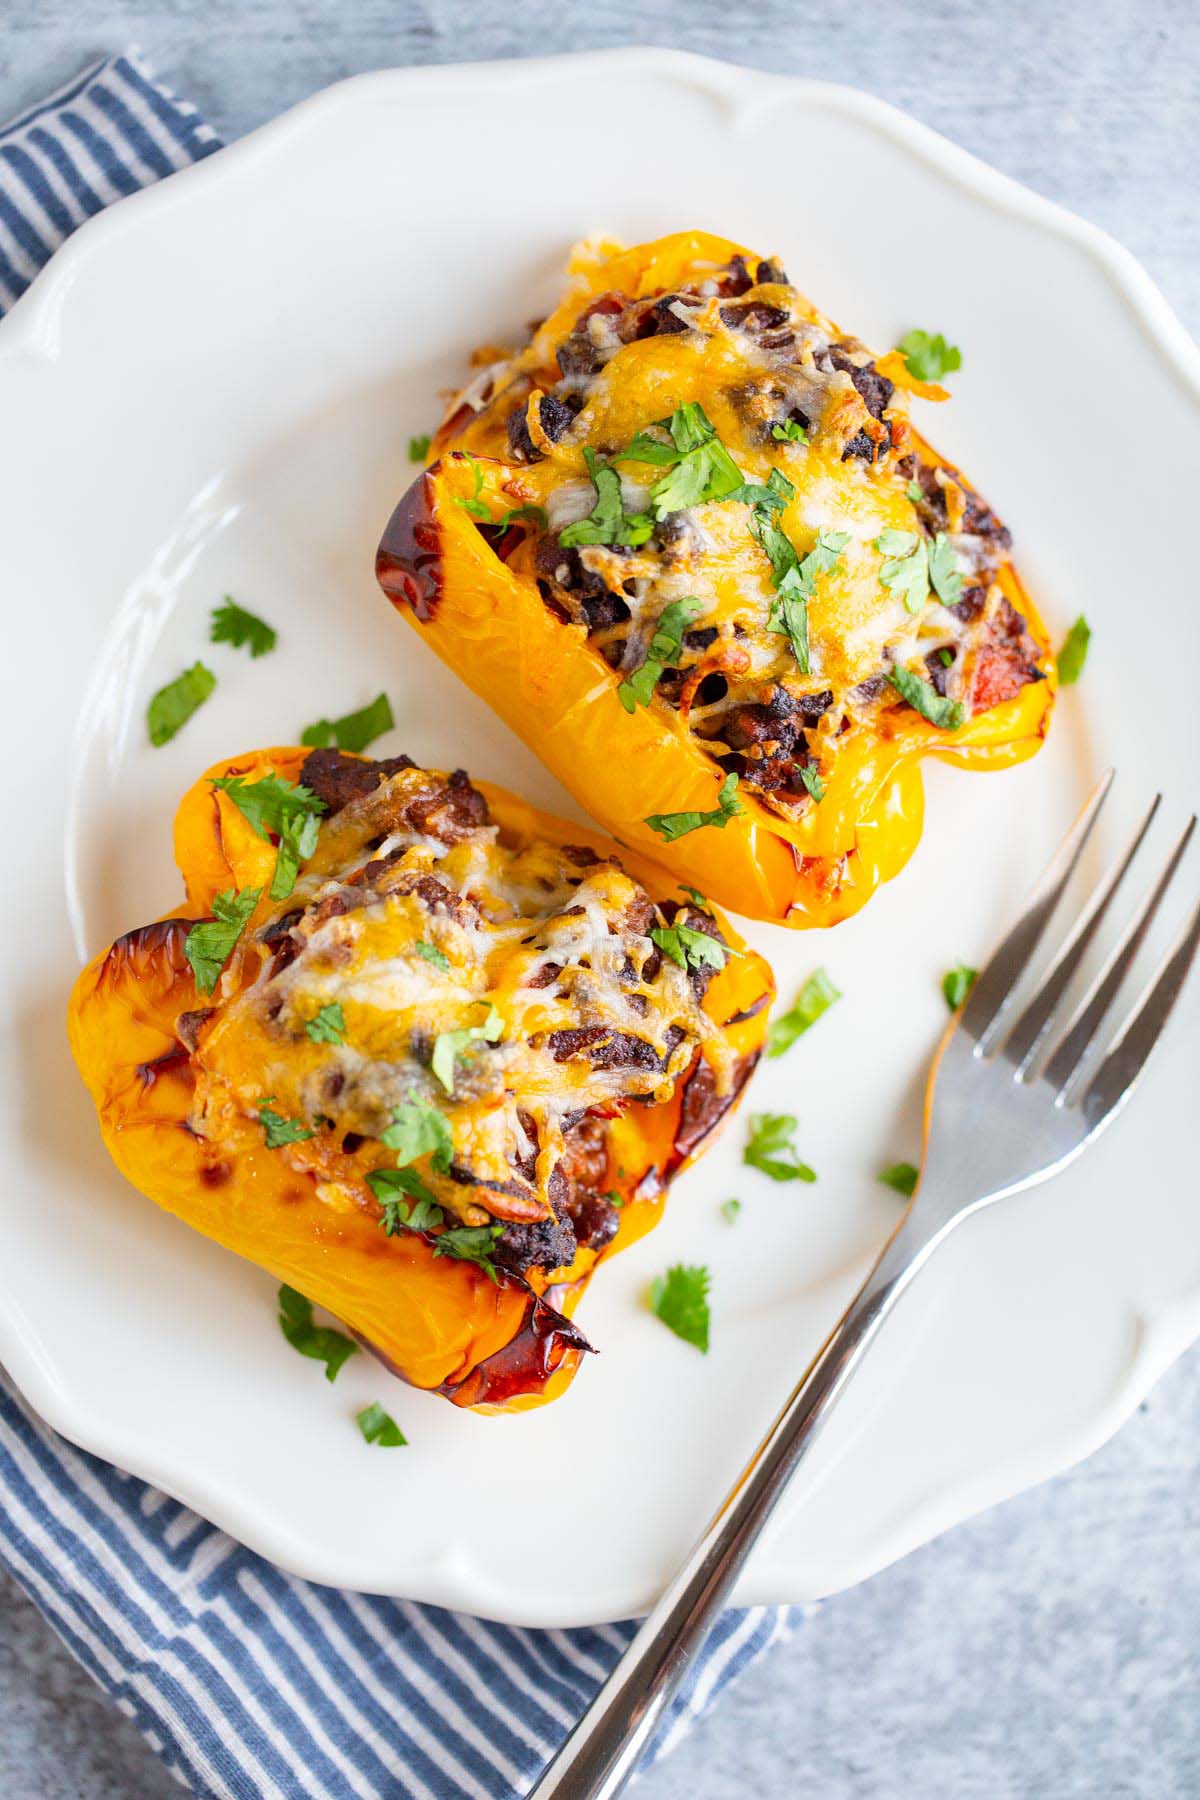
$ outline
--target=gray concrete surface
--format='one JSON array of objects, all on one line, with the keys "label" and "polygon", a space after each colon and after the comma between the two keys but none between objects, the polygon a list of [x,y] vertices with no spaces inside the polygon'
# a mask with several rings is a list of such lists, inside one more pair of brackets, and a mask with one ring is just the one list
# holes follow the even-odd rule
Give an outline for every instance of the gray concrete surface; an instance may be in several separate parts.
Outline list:
[{"label": "gray concrete surface", "polygon": [[[1192,1353],[1118,1439],[1072,1475],[972,1522],[822,1610],[789,1645],[758,1666],[640,1791],[649,1800],[891,1800],[1062,1800],[1075,1796],[1153,1800],[1200,1794],[1200,1557],[1200,1360]],[[1061,4],[934,0],[811,0],[660,0],[656,8],[538,0],[491,9],[457,0],[259,0],[172,0],[136,6],[113,0],[1,0],[0,117],[13,113],[100,53],[137,41],[161,73],[231,138],[339,76],[386,65],[530,54],[632,42],[665,42],[751,64],[859,84],[893,101],[986,159],[1112,231],[1145,262],[1192,330],[1200,329],[1197,174],[1200,169],[1200,11],[1192,0],[1065,0]],[[153,1800],[179,1791],[8,1581],[0,1574],[0,1794],[7,1800]]]}]

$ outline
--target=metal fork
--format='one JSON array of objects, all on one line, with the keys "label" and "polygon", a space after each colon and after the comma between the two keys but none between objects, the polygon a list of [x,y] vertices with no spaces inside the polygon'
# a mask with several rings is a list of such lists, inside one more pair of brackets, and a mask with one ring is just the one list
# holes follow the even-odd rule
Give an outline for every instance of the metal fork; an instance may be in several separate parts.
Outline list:
[{"label": "metal fork", "polygon": [[792,1475],[902,1291],[954,1228],[979,1208],[1048,1179],[1076,1158],[1127,1102],[1188,976],[1200,939],[1200,906],[1192,913],[1100,1061],[1090,1056],[1191,838],[1197,820],[1191,818],[1153,885],[1080,1001],[1051,1054],[1045,1055],[1071,983],[1159,808],[1157,797],[1121,855],[1096,888],[1018,1016],[1017,989],[1081,855],[1112,784],[1112,770],[1103,777],[1015,923],[980,975],[938,1049],[928,1082],[922,1169],[915,1197],[873,1268],[700,1539],[576,1727],[530,1793],[529,1800],[609,1800],[624,1786]]}]

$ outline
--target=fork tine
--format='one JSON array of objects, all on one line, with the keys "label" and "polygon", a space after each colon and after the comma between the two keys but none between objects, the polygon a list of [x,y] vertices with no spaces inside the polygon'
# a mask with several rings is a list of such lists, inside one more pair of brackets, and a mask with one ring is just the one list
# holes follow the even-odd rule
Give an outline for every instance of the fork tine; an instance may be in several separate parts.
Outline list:
[{"label": "fork tine", "polygon": [[1043,874],[1018,921],[997,948],[976,981],[965,1004],[960,1024],[977,1040],[982,1050],[990,1047],[1011,1001],[1015,985],[1038,943],[1081,854],[1113,782],[1114,770],[1110,768],[1101,778],[1057,853]]},{"label": "fork tine", "polygon": [[1122,856],[1098,885],[1078,922],[1062,946],[1004,1046],[1003,1054],[1021,1075],[1027,1070],[1052,1023],[1061,1000],[1093,937],[1141,845],[1161,803],[1161,794],[1155,797]]},{"label": "fork tine", "polygon": [[1113,1004],[1186,849],[1196,826],[1194,814],[1178,839],[1157,883],[1129,923],[1101,971],[1093,983],[1068,1031],[1046,1066],[1044,1078],[1060,1097],[1071,1082],[1088,1048]]},{"label": "fork tine", "polygon": [[1131,1015],[1125,1021],[1109,1053],[1096,1070],[1080,1102],[1088,1126],[1094,1130],[1128,1098],[1184,986],[1200,943],[1200,908],[1199,904],[1173,944]]}]

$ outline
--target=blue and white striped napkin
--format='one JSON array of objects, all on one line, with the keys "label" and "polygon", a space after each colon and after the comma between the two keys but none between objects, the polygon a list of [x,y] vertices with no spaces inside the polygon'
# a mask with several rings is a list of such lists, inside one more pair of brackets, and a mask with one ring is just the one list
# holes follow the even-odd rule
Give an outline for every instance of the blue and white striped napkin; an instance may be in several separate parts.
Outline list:
[{"label": "blue and white striped napkin", "polygon": [[[0,1557],[66,1643],[183,1783],[206,1800],[453,1800],[514,1800],[526,1790],[633,1634],[630,1623],[564,1632],[506,1628],[444,1610],[314,1586],[279,1570],[161,1492],[72,1447],[38,1421],[0,1379]],[[107,59],[0,131],[0,311],[19,297],[64,237],[107,204],[216,151],[221,142],[194,110],[169,92],[134,53]],[[650,1751],[651,1760],[663,1754],[736,1675],[795,1622],[790,1608],[727,1612]]]}]

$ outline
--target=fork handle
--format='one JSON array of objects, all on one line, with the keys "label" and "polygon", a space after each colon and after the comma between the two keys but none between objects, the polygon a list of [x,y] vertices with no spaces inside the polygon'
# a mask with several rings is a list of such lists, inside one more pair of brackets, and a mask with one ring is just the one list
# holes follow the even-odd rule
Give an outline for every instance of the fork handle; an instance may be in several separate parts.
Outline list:
[{"label": "fork handle", "polygon": [[931,1232],[916,1224],[910,1209],[689,1556],[650,1613],[574,1730],[531,1790],[528,1800],[609,1800],[622,1789],[681,1682],[692,1659],[725,1604],[741,1570],[792,1475],[897,1298],[945,1233],[945,1227]]}]

